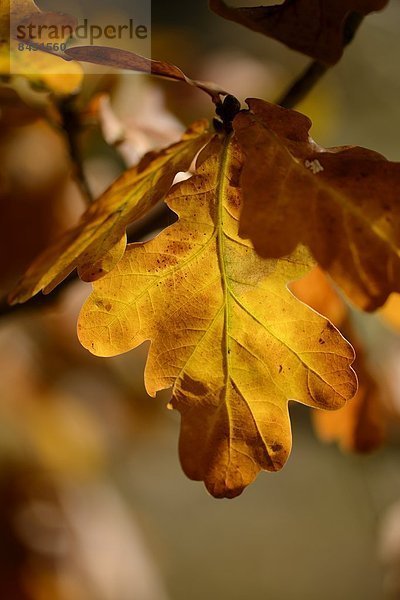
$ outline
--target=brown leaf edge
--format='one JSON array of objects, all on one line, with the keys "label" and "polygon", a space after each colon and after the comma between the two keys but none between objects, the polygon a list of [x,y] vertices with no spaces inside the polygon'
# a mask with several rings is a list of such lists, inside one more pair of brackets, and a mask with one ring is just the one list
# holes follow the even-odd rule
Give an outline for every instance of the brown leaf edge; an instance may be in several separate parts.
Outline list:
[{"label": "brown leaf edge", "polygon": [[[277,40],[292,49],[307,55],[328,66],[336,64],[342,56],[344,48],[350,43],[354,36],[355,32],[365,16],[371,12],[382,10],[387,4],[389,0],[367,0],[358,4],[353,0],[354,6],[345,6],[341,6],[343,0],[331,0],[332,13],[335,8],[338,12],[337,16],[341,17],[337,23],[330,21],[330,26],[333,31],[335,43],[328,45],[327,31],[322,31],[317,41],[312,36],[310,24],[310,15],[314,5],[310,2],[304,2],[301,9],[301,0],[287,0],[282,4],[238,7],[229,5],[223,0],[209,0],[209,8],[216,14],[225,19],[244,26],[251,30]],[[321,14],[324,15],[329,5],[324,7],[324,2],[319,0]],[[339,7],[334,5],[339,3]],[[288,14],[290,18],[285,18]]]}]

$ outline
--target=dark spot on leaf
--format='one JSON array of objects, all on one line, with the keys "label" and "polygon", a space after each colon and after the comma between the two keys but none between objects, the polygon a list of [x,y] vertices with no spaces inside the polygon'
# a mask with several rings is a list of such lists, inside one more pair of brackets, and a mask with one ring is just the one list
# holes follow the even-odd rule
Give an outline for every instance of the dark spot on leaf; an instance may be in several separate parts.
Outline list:
[{"label": "dark spot on leaf", "polygon": [[95,301],[96,307],[100,309],[100,310],[104,310],[108,312],[110,312],[112,308],[112,304],[108,302],[106,302],[101,299]]},{"label": "dark spot on leaf", "polygon": [[235,212],[239,210],[241,204],[240,199],[240,195],[235,193],[231,193],[228,197],[228,204],[231,209]]},{"label": "dark spot on leaf", "polygon": [[282,444],[276,443],[272,445],[271,446],[271,450],[275,453],[281,451],[283,448]]}]

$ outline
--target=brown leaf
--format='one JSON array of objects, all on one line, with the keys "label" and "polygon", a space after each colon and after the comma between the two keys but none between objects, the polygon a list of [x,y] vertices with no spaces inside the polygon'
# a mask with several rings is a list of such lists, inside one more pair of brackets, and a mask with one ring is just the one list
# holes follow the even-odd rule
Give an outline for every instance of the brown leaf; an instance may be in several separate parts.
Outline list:
[{"label": "brown leaf", "polygon": [[197,87],[210,95],[216,103],[222,94],[224,96],[228,94],[218,86],[212,83],[193,80],[186,76],[179,68],[172,64],[164,61],[159,61],[150,59],[129,51],[116,48],[97,46],[78,46],[68,48],[64,54],[74,60],[109,66],[114,68],[130,70],[147,73],[176,81],[181,81],[193,86]]},{"label": "brown leaf", "polygon": [[223,0],[210,0],[210,7],[215,13],[224,18],[243,25],[250,29],[282,42],[293,49],[299,51],[327,64],[334,64],[341,58],[344,46],[349,41],[346,36],[346,26],[353,14],[364,16],[371,12],[383,9],[389,0],[287,0],[282,4],[271,6],[244,7],[240,8],[230,6]]},{"label": "brown leaf", "polygon": [[250,112],[241,111],[234,121],[234,129],[245,155],[245,162],[241,179],[243,190],[243,210],[241,216],[240,235],[250,239],[261,256],[276,257],[287,255],[300,243],[307,245],[319,264],[339,284],[354,303],[366,310],[373,310],[382,305],[391,292],[400,290],[400,206],[398,199],[400,184],[400,164],[389,161],[375,152],[359,147],[344,147],[325,149],[317,145],[309,136],[310,120],[300,113],[282,108],[257,99],[249,99]]}]

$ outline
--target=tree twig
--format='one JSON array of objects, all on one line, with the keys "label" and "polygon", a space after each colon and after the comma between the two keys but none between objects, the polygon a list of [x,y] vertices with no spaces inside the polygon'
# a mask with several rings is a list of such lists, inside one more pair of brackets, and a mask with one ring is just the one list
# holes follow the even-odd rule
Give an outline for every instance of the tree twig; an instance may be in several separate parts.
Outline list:
[{"label": "tree twig", "polygon": [[279,105],[285,108],[293,108],[301,102],[315,86],[325,74],[329,67],[326,65],[317,61],[313,61],[300,77],[296,80],[277,103]]},{"label": "tree twig", "polygon": [[49,295],[40,294],[32,298],[26,303],[23,304],[9,305],[6,298],[2,299],[0,302],[0,321],[2,318],[22,314],[27,314],[35,310],[49,306],[55,305],[61,295],[70,284],[78,280],[78,277],[75,271],[74,271]]},{"label": "tree twig", "polygon": [[81,133],[81,123],[79,115],[76,110],[74,105],[75,97],[71,96],[57,103],[61,118],[61,125],[67,141],[70,157],[75,173],[75,177],[87,202],[91,203],[94,199],[83,168],[83,162],[80,149],[80,142],[79,138]]},{"label": "tree twig", "polygon": [[[277,104],[285,108],[293,108],[303,100],[329,70],[330,66],[315,60],[309,65],[303,73],[289,88],[278,101]],[[361,14],[355,12],[350,14],[346,22],[344,32],[344,47],[348,46],[352,41],[364,18]]]}]

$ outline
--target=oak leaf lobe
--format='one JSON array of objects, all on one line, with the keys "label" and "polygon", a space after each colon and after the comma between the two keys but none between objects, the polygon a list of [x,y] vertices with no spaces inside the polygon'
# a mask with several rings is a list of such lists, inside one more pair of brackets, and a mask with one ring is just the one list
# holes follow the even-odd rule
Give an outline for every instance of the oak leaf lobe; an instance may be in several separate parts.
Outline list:
[{"label": "oak leaf lobe", "polygon": [[224,142],[215,136],[199,157],[197,172],[192,178],[173,187],[166,202],[181,218],[150,242],[129,245],[123,258],[109,275],[94,284],[93,292],[82,309],[78,324],[80,342],[97,356],[111,356],[128,351],[151,339],[145,374],[146,389],[153,396],[160,390],[173,387],[171,405],[181,413],[180,456],[184,471],[191,479],[204,481],[209,491],[216,497],[235,497],[253,481],[260,470],[277,471],[283,466],[290,452],[291,440],[288,401],[295,400],[310,406],[331,409],[340,408],[356,391],[356,378],[350,366],[354,357],[352,348],[329,322],[297,300],[287,289],[287,282],[300,277],[310,268],[310,256],[302,247],[281,260],[264,260],[255,253],[251,244],[238,237],[238,222],[241,200],[239,184],[242,156],[237,142],[230,136]]}]

